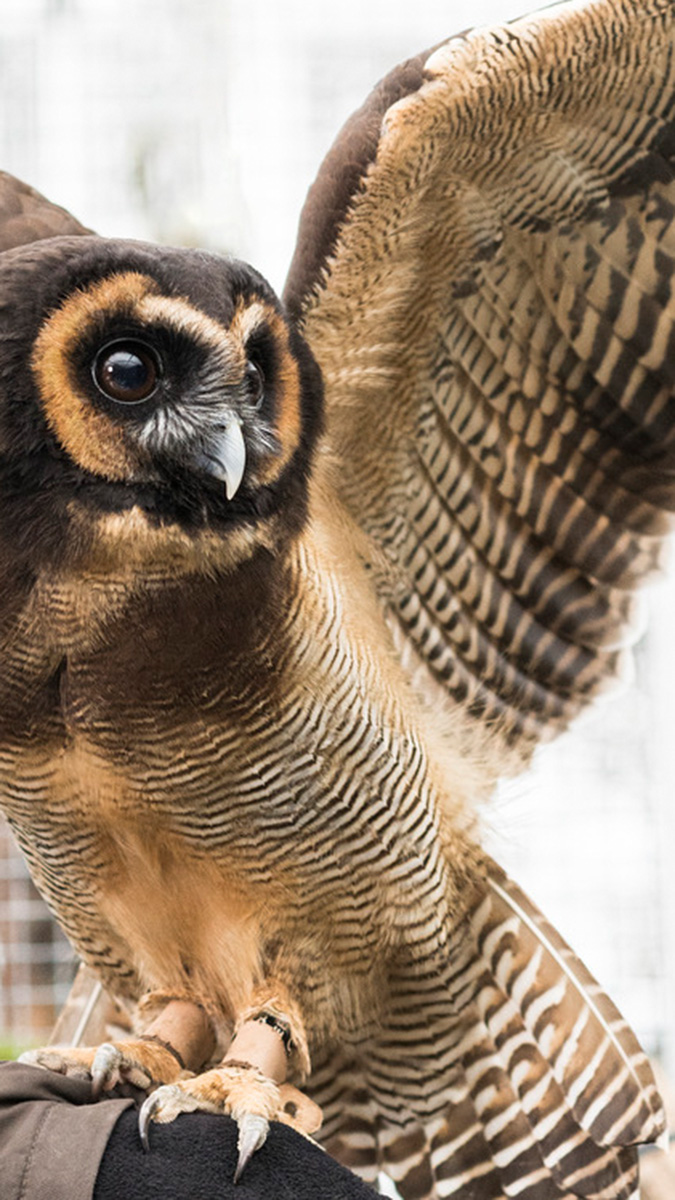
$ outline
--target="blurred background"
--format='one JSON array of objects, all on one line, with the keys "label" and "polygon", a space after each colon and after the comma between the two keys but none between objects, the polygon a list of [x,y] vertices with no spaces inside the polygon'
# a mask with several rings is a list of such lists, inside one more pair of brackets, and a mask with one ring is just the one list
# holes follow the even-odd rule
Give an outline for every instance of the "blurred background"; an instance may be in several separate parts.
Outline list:
[{"label": "blurred background", "polygon": [[[394,0],[245,0],[163,0],[2,0],[0,35],[0,166],[28,181],[101,233],[218,248],[254,262],[278,289],[282,286],[303,197],[333,136],[375,83],[393,64],[469,26],[516,16],[527,0],[418,1],[401,5]],[[528,776],[505,787],[486,816],[491,850],[543,908],[603,983],[652,1053],[675,1075],[675,807],[671,796],[675,774],[675,640],[671,634],[675,587],[668,583],[651,594],[649,631],[637,647],[635,681],[630,689],[540,756]],[[0,826],[0,1049],[44,1041],[67,992],[75,965],[72,953],[34,890],[5,827]]]}]

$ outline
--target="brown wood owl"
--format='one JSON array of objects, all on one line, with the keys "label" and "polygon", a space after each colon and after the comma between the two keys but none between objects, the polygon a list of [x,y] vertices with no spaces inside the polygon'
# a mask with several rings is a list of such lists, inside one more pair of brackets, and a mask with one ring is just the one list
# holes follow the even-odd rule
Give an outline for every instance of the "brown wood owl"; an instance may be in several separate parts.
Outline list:
[{"label": "brown wood owl", "polygon": [[[670,0],[585,0],[503,28],[460,36],[394,70],[344,129],[308,197],[283,305],[251,267],[210,254],[97,237],[18,181],[3,177],[0,274],[0,797],[38,884],[76,948],[112,992],[139,1006],[139,1038],[95,1050],[37,1052],[35,1062],[93,1075],[98,1090],[126,1077],[149,1088],[141,1128],[195,1108],[233,1113],[240,1123],[240,1168],[264,1138],[269,1118],[289,1118],[286,1074],[324,1108],[323,1143],[370,1182],[387,1170],[405,1200],[634,1196],[637,1142],[658,1137],[663,1114],[647,1061],[615,1009],[542,916],[481,849],[475,808],[501,776],[522,769],[537,741],[559,731],[616,673],[630,635],[636,587],[658,570],[675,509],[675,126],[675,7]],[[316,1111],[295,1092],[297,1126],[310,1129]]]}]

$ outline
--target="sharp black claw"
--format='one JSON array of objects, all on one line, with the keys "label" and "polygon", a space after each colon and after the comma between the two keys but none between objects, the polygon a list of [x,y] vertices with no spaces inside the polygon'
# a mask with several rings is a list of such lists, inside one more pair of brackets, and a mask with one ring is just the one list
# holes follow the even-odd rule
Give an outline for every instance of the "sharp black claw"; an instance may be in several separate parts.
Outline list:
[{"label": "sharp black claw", "polygon": [[149,1132],[153,1107],[151,1103],[151,1097],[149,1097],[140,1108],[138,1120],[138,1126],[139,1134],[142,1146],[145,1153],[149,1153],[150,1149]]}]

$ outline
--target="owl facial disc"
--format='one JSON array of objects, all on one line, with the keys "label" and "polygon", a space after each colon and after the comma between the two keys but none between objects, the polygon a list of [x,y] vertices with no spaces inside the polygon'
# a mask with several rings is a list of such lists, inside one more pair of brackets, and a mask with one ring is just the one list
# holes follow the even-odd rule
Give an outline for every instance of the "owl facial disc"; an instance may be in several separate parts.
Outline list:
[{"label": "owl facial disc", "polygon": [[202,448],[198,461],[199,467],[214,478],[224,481],[227,499],[232,500],[240,487],[246,464],[246,447],[240,420],[234,416],[227,425],[212,431],[206,446]]}]

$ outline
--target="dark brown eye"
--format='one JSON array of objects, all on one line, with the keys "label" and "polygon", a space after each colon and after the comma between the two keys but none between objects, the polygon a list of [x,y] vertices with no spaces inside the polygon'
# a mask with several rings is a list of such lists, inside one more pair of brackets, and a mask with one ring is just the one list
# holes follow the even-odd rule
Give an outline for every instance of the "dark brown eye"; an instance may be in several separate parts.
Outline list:
[{"label": "dark brown eye", "polygon": [[260,367],[252,361],[248,361],[245,373],[245,381],[248,393],[249,402],[256,407],[261,404],[264,394],[265,382],[264,375]]},{"label": "dark brown eye", "polygon": [[117,402],[132,404],[148,399],[154,392],[158,384],[160,375],[159,363],[153,351],[143,343],[134,341],[122,341],[105,346],[98,354],[93,365],[93,378],[99,390],[107,397]]}]

